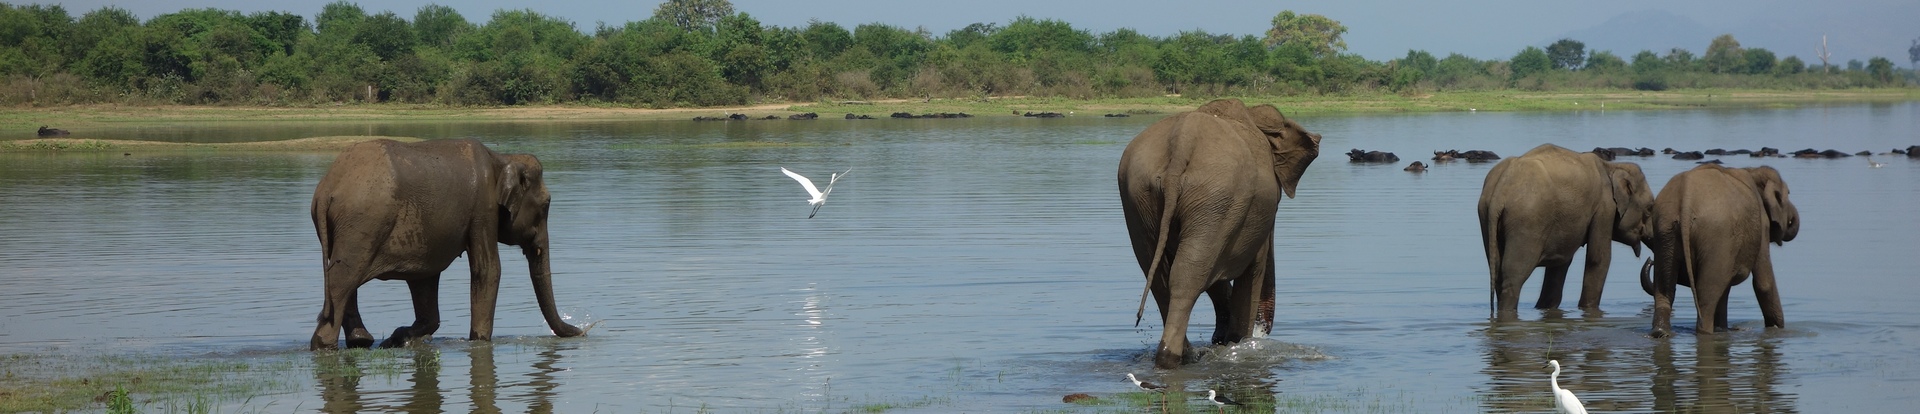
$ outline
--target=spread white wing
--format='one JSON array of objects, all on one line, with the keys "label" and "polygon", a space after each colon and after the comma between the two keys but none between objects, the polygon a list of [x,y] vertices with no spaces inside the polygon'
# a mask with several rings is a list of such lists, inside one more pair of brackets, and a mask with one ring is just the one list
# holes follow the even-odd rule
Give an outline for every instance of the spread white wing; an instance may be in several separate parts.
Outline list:
[{"label": "spread white wing", "polygon": [[782,167],[781,168],[782,172],[800,183],[813,199],[819,199],[821,196],[821,191],[806,177]]}]

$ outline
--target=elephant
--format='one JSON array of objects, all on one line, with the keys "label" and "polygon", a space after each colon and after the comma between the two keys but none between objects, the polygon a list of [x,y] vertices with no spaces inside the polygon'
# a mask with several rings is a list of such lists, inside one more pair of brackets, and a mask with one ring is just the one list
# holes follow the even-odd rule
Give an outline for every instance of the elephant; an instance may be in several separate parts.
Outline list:
[{"label": "elephant", "polygon": [[[1156,367],[1177,368],[1191,354],[1186,332],[1192,309],[1202,291],[1212,300],[1216,319],[1215,344],[1233,343],[1272,329],[1274,289],[1273,244],[1274,221],[1281,194],[1292,197],[1300,178],[1319,153],[1321,135],[1309,132],[1268,104],[1249,108],[1235,98],[1209,102],[1194,111],[1179,113],[1157,121],[1135,137],[1122,153],[1118,171],[1118,188],[1133,250],[1161,315],[1164,329],[1155,354]],[[1143,312],[1146,292],[1142,293],[1141,312],[1136,314],[1136,325]]]},{"label": "elephant", "polygon": [[323,258],[325,299],[309,349],[336,349],[341,330],[345,328],[348,347],[372,347],[373,338],[366,330],[357,307],[357,288],[373,279],[407,281],[416,320],[397,329],[382,347],[401,347],[412,339],[430,337],[439,327],[438,291],[440,275],[456,258],[466,254],[471,271],[472,320],[468,340],[490,340],[501,271],[497,244],[518,245],[527,259],[537,301],[549,328],[559,337],[581,336],[585,331],[562,321],[553,299],[547,218],[551,199],[542,179],[543,167],[534,155],[497,153],[475,140],[437,140],[407,143],[381,139],[355,143],[341,152],[317,185],[310,209]]},{"label": "elephant", "polygon": [[1513,318],[1523,285],[1535,267],[1546,267],[1544,284],[1535,307],[1541,309],[1558,308],[1572,255],[1583,245],[1587,247],[1583,283],[1578,306],[1583,309],[1598,309],[1611,259],[1610,240],[1631,246],[1637,258],[1644,240],[1651,235],[1649,216],[1654,197],[1638,164],[1603,161],[1597,154],[1573,151],[1551,144],[1543,144],[1518,157],[1502,161],[1492,168],[1485,179],[1477,211],[1490,273],[1490,286],[1495,299],[1497,319]]},{"label": "elephant", "polygon": [[1653,237],[1646,241],[1654,256],[1641,269],[1641,287],[1654,298],[1653,337],[1670,336],[1676,286],[1691,287],[1698,316],[1697,333],[1711,334],[1720,329],[1729,330],[1726,298],[1732,287],[1752,276],[1754,291],[1759,301],[1766,327],[1785,327],[1768,244],[1781,245],[1796,238],[1800,223],[1798,212],[1789,197],[1789,188],[1776,170],[1770,167],[1728,168],[1717,165],[1702,165],[1674,176],[1660,191],[1653,208]]}]

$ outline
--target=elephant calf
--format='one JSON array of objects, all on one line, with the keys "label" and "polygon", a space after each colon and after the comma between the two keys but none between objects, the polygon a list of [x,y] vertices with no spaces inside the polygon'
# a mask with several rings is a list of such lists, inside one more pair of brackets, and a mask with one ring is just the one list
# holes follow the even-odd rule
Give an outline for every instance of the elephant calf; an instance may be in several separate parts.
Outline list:
[{"label": "elephant calf", "polygon": [[[1726,298],[1732,287],[1752,276],[1766,327],[1784,327],[1784,319],[1767,243],[1780,245],[1797,237],[1800,221],[1796,207],[1791,203],[1788,186],[1772,167],[1732,168],[1704,164],[1673,177],[1655,199],[1653,214],[1653,237],[1647,241],[1654,255],[1641,270],[1642,289],[1655,298],[1652,336],[1663,337],[1670,335],[1673,301],[1679,285],[1692,287],[1698,319],[1696,332],[1710,334],[1719,329],[1730,330]],[[1650,280],[1648,269],[1654,270]]]},{"label": "elephant calf", "polygon": [[475,140],[444,140],[404,143],[381,139],[354,144],[340,153],[318,184],[311,205],[312,218],[320,242],[325,276],[325,301],[309,348],[334,349],[344,327],[349,347],[371,347],[373,338],[366,330],[357,307],[357,288],[373,279],[407,281],[416,315],[413,325],[400,327],[382,346],[404,346],[410,339],[430,337],[439,327],[438,292],[441,272],[464,253],[471,269],[472,317],[469,340],[489,340],[501,271],[497,244],[518,245],[526,256],[539,308],[553,332],[562,338],[582,335],[585,331],[561,321],[553,299],[549,261],[547,215],[551,199],[542,179],[542,165],[533,155],[496,153]]},{"label": "elephant calf", "polygon": [[1584,309],[1598,308],[1611,259],[1609,240],[1629,245],[1638,257],[1642,241],[1651,234],[1648,218],[1653,199],[1642,170],[1634,163],[1604,161],[1597,154],[1576,152],[1546,143],[1521,156],[1503,160],[1488,172],[1478,204],[1478,217],[1490,274],[1490,282],[1498,319],[1514,317],[1521,289],[1535,267],[1546,267],[1544,284],[1535,308],[1558,308],[1566,276],[1575,252],[1582,246],[1587,247],[1583,284],[1578,306]]}]

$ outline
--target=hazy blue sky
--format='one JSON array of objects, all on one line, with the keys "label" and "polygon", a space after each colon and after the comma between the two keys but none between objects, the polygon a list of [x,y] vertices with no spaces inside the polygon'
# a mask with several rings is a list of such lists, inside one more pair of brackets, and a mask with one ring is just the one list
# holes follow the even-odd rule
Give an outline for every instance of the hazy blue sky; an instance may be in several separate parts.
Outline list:
[{"label": "hazy blue sky", "polygon": [[[1609,49],[1626,58],[1641,49],[1661,51],[1680,46],[1701,54],[1712,36],[1730,32],[1747,47],[1765,47],[1782,57],[1797,55],[1810,62],[1822,32],[1828,35],[1835,63],[1883,55],[1904,67],[1908,62],[1907,48],[1920,34],[1920,0],[1615,0],[1293,1],[1217,0],[1154,1],[1132,0],[920,0],[735,0],[735,8],[773,26],[805,26],[810,19],[835,22],[847,27],[876,22],[912,29],[924,28],[937,36],[976,22],[1004,23],[1018,16],[1059,19],[1097,34],[1126,26],[1156,37],[1199,28],[1214,34],[1261,34],[1280,10],[1326,15],[1347,25],[1349,51],[1377,61],[1401,57],[1410,49],[1426,50],[1440,56],[1455,52],[1483,59],[1507,59],[1527,45],[1541,46],[1574,32],[1586,33],[1589,50]],[[474,23],[483,23],[498,9],[529,9],[574,21],[579,29],[590,32],[598,21],[616,25],[649,17],[659,1],[564,0],[560,1],[496,0],[388,0],[357,2],[371,12],[392,11],[409,20],[420,6],[431,3],[453,6]],[[75,17],[105,5],[124,7],[143,19],[188,8],[217,8],[249,12],[275,10],[315,16],[325,0],[42,0],[64,5]],[[1656,23],[1623,21],[1597,28],[1624,14],[1648,15],[1668,16]],[[1642,36],[1606,35],[1614,27],[1641,27]]]}]

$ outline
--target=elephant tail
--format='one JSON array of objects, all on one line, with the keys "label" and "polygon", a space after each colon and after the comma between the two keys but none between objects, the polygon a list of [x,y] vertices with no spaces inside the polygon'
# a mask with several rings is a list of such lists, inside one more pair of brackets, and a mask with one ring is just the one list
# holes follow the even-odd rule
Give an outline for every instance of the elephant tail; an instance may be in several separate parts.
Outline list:
[{"label": "elephant tail", "polygon": [[311,214],[321,247],[323,266],[323,271],[332,267],[334,263],[333,256],[334,249],[332,243],[334,226],[329,211],[333,197],[316,197],[311,206]]},{"label": "elephant tail", "polygon": [[1170,141],[1169,158],[1159,182],[1163,198],[1161,213],[1153,256],[1146,270],[1146,281],[1136,313],[1136,328],[1143,318],[1145,302],[1155,280],[1154,276],[1160,269],[1165,253],[1179,197],[1182,176],[1191,156],[1191,146],[1182,142],[1179,134],[1175,134]]},{"label": "elephant tail", "polygon": [[1500,284],[1499,278],[1502,272],[1500,268],[1502,248],[1500,223],[1502,219],[1500,210],[1490,210],[1486,203],[1483,199],[1480,207],[1481,231],[1490,274],[1489,283],[1489,302],[1490,314],[1498,312],[1497,305],[1497,296]]}]

